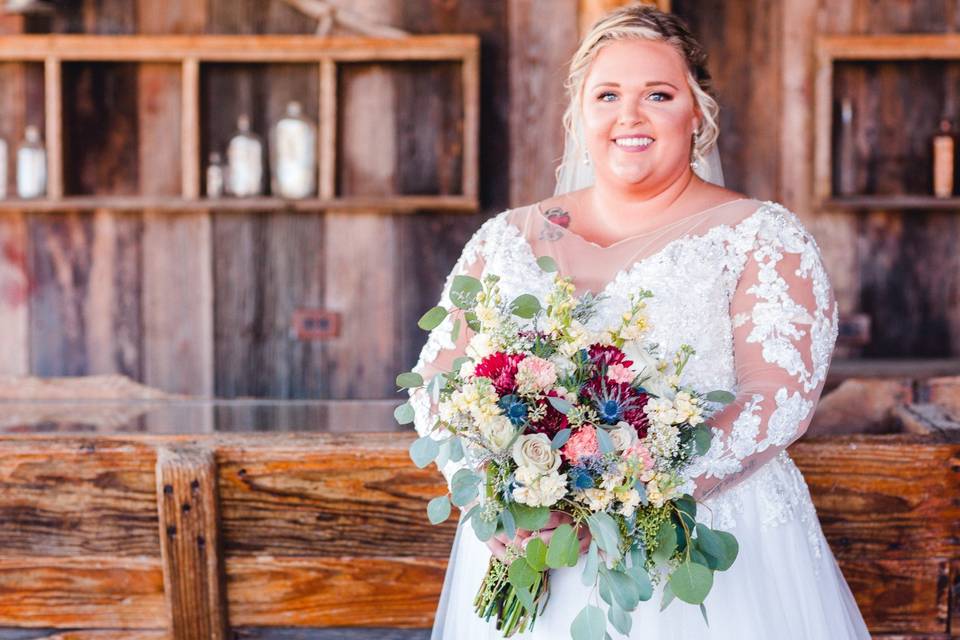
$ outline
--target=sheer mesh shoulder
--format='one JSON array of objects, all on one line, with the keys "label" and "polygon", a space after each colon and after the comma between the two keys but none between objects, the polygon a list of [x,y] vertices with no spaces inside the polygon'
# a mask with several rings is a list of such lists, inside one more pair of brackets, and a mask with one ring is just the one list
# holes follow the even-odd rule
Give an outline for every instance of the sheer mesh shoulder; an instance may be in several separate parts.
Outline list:
[{"label": "sheer mesh shoulder", "polygon": [[[467,327],[461,326],[455,341],[453,337],[454,319],[449,313],[441,324],[431,331],[426,342],[422,348],[416,366],[411,370],[422,375],[425,382],[429,382],[434,376],[450,370],[455,359],[465,354],[469,339]],[[450,298],[450,293],[454,278],[458,275],[468,275],[481,279],[485,264],[485,254],[487,243],[497,226],[496,222],[503,214],[486,221],[465,244],[461,254],[445,281],[438,304],[451,312],[455,307]],[[409,390],[410,403],[414,410],[414,427],[421,436],[429,435],[439,440],[449,436],[443,430],[435,428],[438,420],[437,403],[429,395],[425,388]],[[438,466],[449,484],[454,473],[463,466],[465,462],[438,461]]]},{"label": "sheer mesh shoulder", "polygon": [[749,477],[757,468],[776,456],[807,430],[824,384],[838,330],[837,305],[815,241],[791,213],[782,208],[761,220],[730,305],[737,389],[736,400],[713,417],[714,444],[700,466],[695,497],[703,498],[723,487],[727,489]]}]

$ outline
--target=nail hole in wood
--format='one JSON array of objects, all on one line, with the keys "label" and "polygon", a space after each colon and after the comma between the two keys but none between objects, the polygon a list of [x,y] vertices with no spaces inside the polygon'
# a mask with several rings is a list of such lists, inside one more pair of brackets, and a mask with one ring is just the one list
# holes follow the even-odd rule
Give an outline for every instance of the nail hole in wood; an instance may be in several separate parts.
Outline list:
[{"label": "nail hole in wood", "polygon": [[191,489],[195,492],[199,490],[199,486],[200,486],[199,480],[195,479],[191,482]]},{"label": "nail hole in wood", "polygon": [[182,507],[182,512],[185,513],[189,512],[191,509],[191,507],[189,503],[183,503],[181,509]]},{"label": "nail hole in wood", "polygon": [[164,484],[163,491],[165,495],[170,495],[173,493],[173,489],[172,485],[168,484]]},{"label": "nail hole in wood", "polygon": [[167,534],[172,537],[176,535],[176,526],[174,525],[169,525],[167,528]]},{"label": "nail hole in wood", "polygon": [[206,540],[205,542],[205,537],[202,535],[198,535],[197,538],[197,543],[199,548],[205,548]]}]

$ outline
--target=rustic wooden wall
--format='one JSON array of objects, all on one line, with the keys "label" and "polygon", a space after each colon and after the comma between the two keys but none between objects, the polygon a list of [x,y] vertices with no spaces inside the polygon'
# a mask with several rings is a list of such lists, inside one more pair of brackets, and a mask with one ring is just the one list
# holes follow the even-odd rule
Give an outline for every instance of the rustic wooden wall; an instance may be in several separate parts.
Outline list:
[{"label": "rustic wooden wall", "polygon": [[[424,338],[414,321],[436,301],[443,279],[466,240],[482,221],[505,208],[535,201],[552,192],[554,168],[562,153],[563,70],[572,52],[586,3],[582,0],[499,0],[480,3],[439,0],[364,0],[351,5],[373,18],[416,33],[469,32],[481,35],[481,210],[471,215],[427,211],[412,215],[322,212],[117,211],[5,212],[0,215],[0,373],[46,375],[122,373],[168,391],[227,396],[391,398],[395,371],[412,366]],[[960,0],[845,0],[841,2],[674,0],[671,8],[688,22],[713,56],[711,66],[721,100],[721,143],[728,185],[756,197],[781,201],[803,217],[821,244],[844,314],[865,313],[873,319],[873,341],[863,349],[866,356],[948,357],[960,354],[960,253],[953,249],[960,222],[955,211],[814,212],[811,205],[813,40],[820,33],[955,32],[960,26]],[[343,71],[342,165],[336,180],[344,192],[451,192],[457,185],[455,77],[442,64],[414,70],[410,65],[355,65]],[[180,155],[164,133],[179,125],[177,70],[168,64],[132,66],[70,65],[64,72],[70,142],[65,148],[67,192],[173,194],[180,180]],[[2,17],[3,32],[172,33],[312,33],[315,23],[279,0],[217,0],[172,2],[81,0],[63,4],[53,19]],[[221,65],[203,71],[203,151],[222,145],[240,111],[249,111],[262,131],[292,98],[315,105],[316,77],[297,65],[256,68]],[[15,142],[27,121],[42,124],[42,88],[39,65],[1,65],[0,75],[0,136]],[[290,336],[290,316],[296,308],[327,308],[343,314],[341,336],[325,342],[302,342]],[[864,100],[912,100],[911,94],[863,83]]]}]

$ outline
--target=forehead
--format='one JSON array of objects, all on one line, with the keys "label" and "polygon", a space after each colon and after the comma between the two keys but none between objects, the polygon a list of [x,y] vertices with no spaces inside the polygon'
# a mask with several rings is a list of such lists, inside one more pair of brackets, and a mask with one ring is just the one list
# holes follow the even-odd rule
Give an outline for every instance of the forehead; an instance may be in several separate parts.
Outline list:
[{"label": "forehead", "polygon": [[586,78],[588,87],[597,82],[642,83],[648,80],[668,80],[679,86],[685,77],[686,67],[681,55],[669,44],[659,41],[636,39],[628,39],[610,42],[600,50],[591,65]]}]

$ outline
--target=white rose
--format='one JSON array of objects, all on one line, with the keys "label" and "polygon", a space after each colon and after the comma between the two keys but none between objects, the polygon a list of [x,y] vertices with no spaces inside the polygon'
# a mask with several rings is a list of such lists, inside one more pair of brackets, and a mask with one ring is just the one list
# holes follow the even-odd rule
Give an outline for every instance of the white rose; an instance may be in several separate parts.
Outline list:
[{"label": "white rose", "polygon": [[515,442],[512,451],[513,458],[519,467],[534,469],[541,473],[548,473],[556,471],[562,462],[558,451],[552,449],[550,440],[544,433],[521,435]]},{"label": "white rose", "polygon": [[638,438],[636,431],[632,425],[625,421],[619,421],[616,428],[609,432],[616,451],[621,452],[627,449],[637,442]]},{"label": "white rose", "polygon": [[459,370],[459,374],[462,380],[466,380],[474,377],[475,371],[476,363],[472,361],[467,361],[462,364]]},{"label": "white rose", "polygon": [[[513,498],[523,504],[534,507],[548,507],[553,505],[565,495],[567,479],[565,474],[550,473],[544,475],[540,475],[526,485],[518,487],[513,490]],[[528,469],[526,473],[537,473]]]},{"label": "white rose", "polygon": [[486,420],[480,424],[480,432],[496,453],[502,451],[508,446],[516,431],[510,420],[506,416],[500,415]]}]

